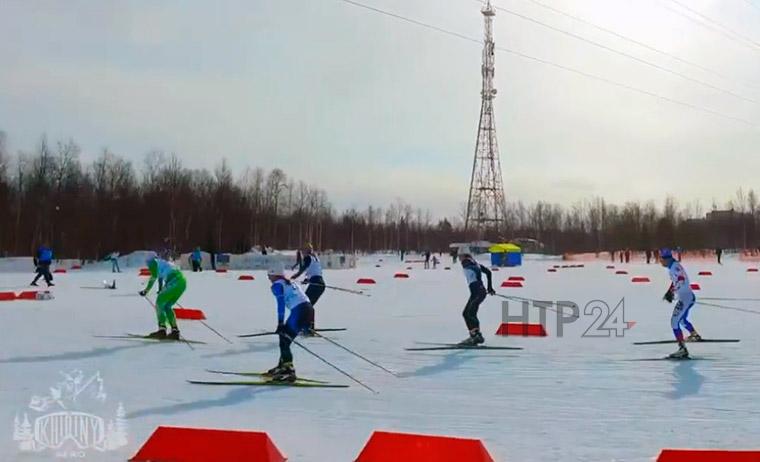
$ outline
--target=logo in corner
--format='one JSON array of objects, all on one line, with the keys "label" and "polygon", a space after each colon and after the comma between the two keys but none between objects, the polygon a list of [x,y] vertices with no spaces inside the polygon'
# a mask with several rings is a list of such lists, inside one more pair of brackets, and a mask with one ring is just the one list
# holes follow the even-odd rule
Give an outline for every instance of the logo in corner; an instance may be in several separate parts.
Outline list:
[{"label": "logo in corner", "polygon": [[98,372],[88,378],[80,369],[61,373],[63,380],[50,387],[48,395],[31,397],[27,410],[20,417],[18,413],[14,420],[13,440],[18,442],[19,451],[32,452],[55,451],[55,456],[62,458],[84,458],[87,450],[103,452],[117,449],[127,444],[127,423],[125,409],[120,401],[113,411],[113,417],[107,420],[95,413],[107,409],[104,383]]}]

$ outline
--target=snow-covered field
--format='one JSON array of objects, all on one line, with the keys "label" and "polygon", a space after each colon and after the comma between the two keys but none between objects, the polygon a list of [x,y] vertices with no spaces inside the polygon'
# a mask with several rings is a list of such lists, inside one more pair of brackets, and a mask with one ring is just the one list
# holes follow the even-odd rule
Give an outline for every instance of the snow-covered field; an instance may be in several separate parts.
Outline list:
[{"label": "snow-covered field", "polygon": [[[691,354],[704,360],[638,362],[631,359],[662,357],[675,349],[674,345],[634,346],[633,341],[670,339],[670,307],[660,299],[668,285],[666,270],[656,265],[616,265],[630,271],[628,276],[616,275],[600,262],[547,274],[554,261],[527,261],[524,267],[494,273],[496,287],[510,274],[526,277],[524,289],[498,289],[500,293],[544,300],[571,300],[582,306],[597,298],[613,306],[625,298],[625,320],[637,323],[621,337],[581,337],[596,316],[583,316],[558,338],[555,317],[549,316],[547,338],[506,338],[493,335],[501,321],[501,299],[489,297],[479,313],[488,345],[523,346],[523,351],[484,351],[404,352],[417,341],[446,342],[463,340],[467,332],[460,314],[468,294],[461,268],[424,270],[416,263],[409,279],[392,279],[408,265],[391,256],[364,257],[356,270],[326,271],[326,283],[355,289],[357,277],[375,277],[370,298],[328,290],[317,305],[317,327],[347,327],[330,337],[399,373],[396,378],[316,337],[302,342],[380,392],[374,395],[294,346],[298,375],[352,385],[347,389],[209,387],[187,384],[186,379],[224,379],[205,372],[207,368],[258,371],[274,366],[279,353],[273,336],[241,340],[234,335],[274,329],[276,322],[274,303],[264,272],[253,272],[256,281],[237,281],[238,273],[186,273],[189,287],[180,304],[205,310],[208,324],[234,340],[229,345],[197,321],[179,321],[185,338],[209,342],[192,350],[185,344],[159,344],[96,338],[92,336],[148,332],[156,328],[152,308],[136,294],[144,282],[134,269],[116,276],[118,290],[85,289],[81,286],[99,286],[111,273],[87,271],[56,275],[55,300],[0,302],[0,429],[0,461],[57,460],[54,452],[22,452],[14,438],[14,418],[54,411],[37,412],[29,408],[31,396],[50,396],[50,387],[63,380],[60,371],[82,370],[86,379],[99,371],[107,397],[97,412],[111,420],[120,401],[128,419],[128,445],[109,452],[86,451],[85,460],[127,460],[159,424],[265,430],[291,461],[353,461],[374,429],[481,438],[496,461],[649,461],[664,447],[756,448],[760,439],[760,341],[757,336],[760,315],[698,304],[690,317],[705,338],[741,338],[741,344],[692,344]],[[731,260],[724,265],[684,262],[693,282],[702,284],[697,297],[760,298],[760,273],[746,273],[747,264]],[[0,275],[0,290],[22,290],[33,274],[4,273]],[[760,304],[749,301],[710,301],[718,304],[760,311]],[[630,276],[650,276],[652,284],[631,284]],[[697,277],[704,268],[715,272],[713,277]],[[531,307],[531,315],[537,323],[539,309]]]}]

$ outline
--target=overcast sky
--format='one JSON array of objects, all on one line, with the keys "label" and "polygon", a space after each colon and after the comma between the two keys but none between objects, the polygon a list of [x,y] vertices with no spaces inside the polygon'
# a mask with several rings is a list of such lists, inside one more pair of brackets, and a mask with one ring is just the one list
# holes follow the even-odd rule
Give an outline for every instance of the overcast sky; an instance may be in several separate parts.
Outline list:
[{"label": "overcast sky", "polygon": [[[0,130],[6,131],[11,151],[33,148],[44,131],[52,140],[72,138],[82,146],[86,162],[105,147],[140,163],[152,148],[178,153],[188,168],[212,167],[224,156],[239,174],[245,166],[280,167],[292,176],[323,187],[338,207],[386,205],[398,197],[432,211],[435,216],[454,215],[467,197],[480,104],[480,45],[335,0],[145,1],[0,0]],[[578,40],[498,9],[494,37],[500,46],[692,105],[687,107],[504,52],[496,52],[496,120],[507,199],[568,203],[598,195],[614,201],[662,199],[670,193],[685,201],[700,199],[706,209],[714,198],[723,204],[739,187],[760,189],[760,0],[678,0],[729,29],[725,31],[676,5],[672,0],[536,0],[709,69],[710,73],[605,33],[524,0],[494,0],[494,4],[709,84],[696,83]],[[362,3],[476,38],[483,38],[483,20],[477,0],[358,0]]]}]

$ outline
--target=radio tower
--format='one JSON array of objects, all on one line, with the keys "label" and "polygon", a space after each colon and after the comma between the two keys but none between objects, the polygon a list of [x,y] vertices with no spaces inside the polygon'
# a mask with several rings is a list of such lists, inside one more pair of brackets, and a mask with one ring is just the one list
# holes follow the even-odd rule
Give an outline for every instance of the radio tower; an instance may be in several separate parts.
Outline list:
[{"label": "radio tower", "polygon": [[484,17],[485,27],[482,72],[482,101],[476,147],[475,152],[465,222],[465,232],[472,230],[477,231],[478,237],[483,239],[486,231],[501,232],[503,228],[506,208],[493,111],[493,100],[497,92],[493,85],[494,69],[494,44],[492,32],[493,18],[496,12],[488,0],[481,11]]}]

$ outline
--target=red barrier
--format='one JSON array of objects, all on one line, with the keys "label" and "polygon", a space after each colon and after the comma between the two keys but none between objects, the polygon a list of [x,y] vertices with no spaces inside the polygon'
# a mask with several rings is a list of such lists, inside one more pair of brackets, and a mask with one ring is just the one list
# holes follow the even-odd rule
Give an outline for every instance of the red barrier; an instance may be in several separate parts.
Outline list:
[{"label": "red barrier", "polygon": [[62,268],[58,268],[53,271],[53,273],[58,274],[62,274],[67,272],[66,270]]},{"label": "red barrier", "polygon": [[505,336],[535,336],[544,337],[548,335],[543,325],[539,324],[519,323],[502,323],[497,330],[496,335]]},{"label": "red barrier", "polygon": [[21,300],[36,300],[38,291],[21,291],[16,297],[16,299]]},{"label": "red barrier", "polygon": [[697,274],[700,276],[711,276],[714,274],[710,271],[701,271]]},{"label": "red barrier", "polygon": [[556,273],[557,271],[557,269],[553,268],[549,268],[548,267],[547,272]]},{"label": "red barrier", "polygon": [[514,281],[506,280],[508,281],[504,281],[501,285],[501,287],[506,288],[522,288],[523,286],[522,282],[518,281]]},{"label": "red barrier", "polygon": [[608,265],[607,264],[606,269],[615,269],[615,266],[613,265]]},{"label": "red barrier", "polygon": [[700,284],[696,283],[691,283],[690,286],[692,290],[701,290],[701,288]]},{"label": "red barrier", "polygon": [[206,319],[205,315],[202,310],[190,308],[174,308],[175,315],[177,319],[192,320],[204,320]]},{"label": "red barrier", "polygon": [[255,279],[254,276],[250,275],[240,275],[238,278],[238,280],[245,281],[251,281]]},{"label": "red barrier", "polygon": [[617,275],[626,275],[629,273],[625,270],[618,270],[614,273]]},{"label": "red barrier", "polygon": [[409,278],[409,274],[399,272],[394,274],[394,278],[400,278],[402,279]]},{"label": "red barrier", "polygon": [[657,462],[760,462],[760,450],[701,450],[679,449],[663,449],[657,458]]},{"label": "red barrier", "polygon": [[286,459],[266,433],[249,431],[172,427],[159,426],[133,457],[128,461],[133,462],[210,462],[214,461],[237,462],[285,462]]},{"label": "red barrier", "polygon": [[13,292],[0,292],[0,301],[12,301],[17,299],[16,294]]},{"label": "red barrier", "polygon": [[511,276],[506,280],[511,281],[525,281],[525,278],[522,276]]},{"label": "red barrier", "polygon": [[228,271],[227,269],[223,268],[219,268],[214,271],[217,273],[227,273]]},{"label": "red barrier", "polygon": [[399,433],[381,431],[375,431],[354,462],[393,462],[406,461],[429,462],[493,462],[492,458],[480,440],[442,436]]},{"label": "red barrier", "polygon": [[645,277],[639,276],[637,277],[633,277],[631,280],[631,282],[636,283],[646,283],[651,282],[649,277]]},{"label": "red barrier", "polygon": [[758,268],[749,268],[748,267],[747,272],[757,272],[759,271]]},{"label": "red barrier", "polygon": [[82,268],[81,265],[72,265],[70,269],[73,270],[80,270]]},{"label": "red barrier", "polygon": [[359,284],[375,284],[376,282],[374,279],[370,278],[359,278],[356,283]]}]

